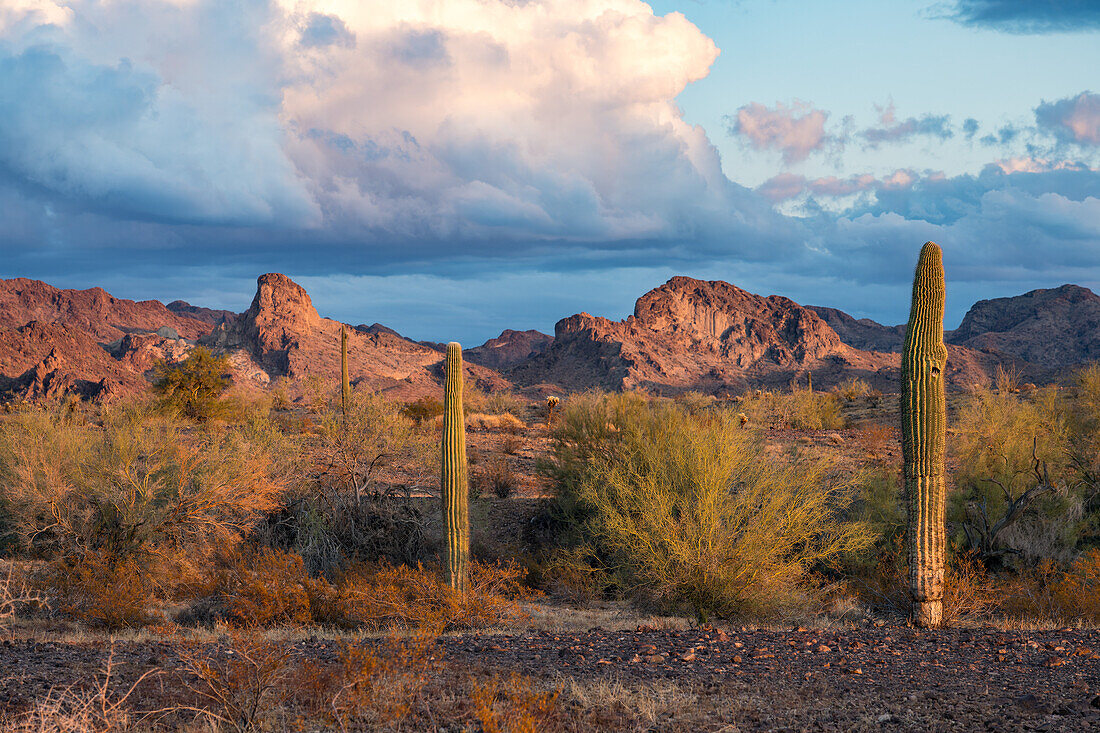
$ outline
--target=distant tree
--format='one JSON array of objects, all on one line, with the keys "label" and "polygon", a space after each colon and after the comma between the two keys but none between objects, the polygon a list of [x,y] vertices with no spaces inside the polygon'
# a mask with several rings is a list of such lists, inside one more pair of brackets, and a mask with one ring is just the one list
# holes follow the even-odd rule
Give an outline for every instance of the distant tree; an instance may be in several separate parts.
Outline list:
[{"label": "distant tree", "polygon": [[177,410],[182,416],[203,422],[213,416],[218,406],[218,399],[230,386],[228,356],[215,356],[205,347],[195,347],[184,361],[172,365],[162,360],[155,368],[154,390],[160,397],[162,406]]}]

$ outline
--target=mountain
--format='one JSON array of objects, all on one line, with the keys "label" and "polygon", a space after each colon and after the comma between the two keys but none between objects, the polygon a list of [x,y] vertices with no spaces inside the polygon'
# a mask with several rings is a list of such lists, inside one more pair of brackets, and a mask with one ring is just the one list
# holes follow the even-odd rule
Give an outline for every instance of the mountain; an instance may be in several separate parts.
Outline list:
[{"label": "mountain", "polygon": [[964,316],[959,328],[947,335],[948,342],[986,352],[994,352],[1019,358],[1039,368],[1057,370],[1100,358],[1100,297],[1087,288],[1066,284],[1054,289],[1038,289],[1017,296],[977,301]]},{"label": "mountain", "polygon": [[885,352],[901,352],[907,325],[885,326],[867,318],[857,319],[846,313],[835,308],[811,305],[806,307],[818,314],[837,334],[843,342],[858,349]]},{"label": "mountain", "polygon": [[498,370],[505,370],[528,360],[544,352],[553,341],[553,337],[535,330],[518,331],[506,329],[497,337],[489,340],[480,346],[464,350],[464,358],[487,367]]},{"label": "mountain", "polygon": [[[285,377],[295,383],[316,375],[338,384],[341,367],[341,323],[319,316],[307,292],[283,274],[270,273],[258,277],[256,294],[249,308],[232,322],[219,325],[203,342],[217,349],[230,351],[241,350],[270,378]],[[439,388],[444,353],[411,341],[383,327],[364,330],[348,327],[348,358],[351,381],[373,390],[386,391],[398,396],[417,396]],[[509,384],[495,372],[475,365],[467,365],[467,379],[480,388],[491,392]]]},{"label": "mountain", "polygon": [[572,389],[595,387],[617,389],[638,387],[672,391],[691,389],[739,391],[751,385],[784,385],[811,372],[816,385],[827,386],[849,376],[860,376],[877,385],[887,386],[897,380],[898,356],[859,350],[844,343],[816,312],[781,296],[757,296],[726,282],[676,277],[638,299],[633,314],[621,322],[581,313],[557,322],[554,340],[548,349],[506,373],[520,384],[556,383]]},{"label": "mountain", "polygon": [[173,313],[195,319],[214,326],[230,322],[236,319],[237,314],[232,311],[195,306],[182,300],[176,300],[167,304],[166,308]]},{"label": "mountain", "polygon": [[201,320],[172,312],[158,301],[134,301],[115,298],[101,288],[82,290],[58,289],[43,282],[21,278],[0,280],[0,328],[17,328],[33,321],[44,323],[60,323],[73,330],[77,330],[101,342],[111,342],[121,338],[128,333],[152,333],[163,327],[170,328],[184,338],[195,339],[211,330],[211,326]]}]

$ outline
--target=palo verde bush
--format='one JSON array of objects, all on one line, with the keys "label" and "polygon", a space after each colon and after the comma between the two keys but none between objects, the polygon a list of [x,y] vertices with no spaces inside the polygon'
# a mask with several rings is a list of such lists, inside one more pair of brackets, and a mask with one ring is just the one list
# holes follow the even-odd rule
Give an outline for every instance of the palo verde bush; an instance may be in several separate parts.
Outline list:
[{"label": "palo verde bush", "polygon": [[838,477],[822,461],[799,459],[783,464],[765,456],[756,435],[741,428],[739,418],[728,410],[694,417],[673,404],[651,404],[637,394],[579,396],[570,400],[554,433],[554,459],[545,469],[557,482],[559,511],[573,528],[574,538],[595,565],[615,570],[636,596],[652,598],[667,607],[690,607],[700,617],[775,613],[805,600],[812,592],[806,577],[812,566],[866,546],[873,539],[862,524],[842,519],[856,492],[852,482]]}]

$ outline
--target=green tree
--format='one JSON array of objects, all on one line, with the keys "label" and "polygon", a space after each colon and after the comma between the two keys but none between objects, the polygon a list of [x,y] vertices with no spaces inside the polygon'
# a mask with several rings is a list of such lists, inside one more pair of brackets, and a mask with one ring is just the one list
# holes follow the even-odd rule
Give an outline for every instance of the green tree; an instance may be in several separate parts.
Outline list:
[{"label": "green tree", "polygon": [[155,392],[159,395],[162,406],[177,411],[181,416],[200,421],[205,421],[214,415],[217,410],[219,397],[230,387],[228,356],[215,356],[205,347],[195,347],[184,361],[173,365],[162,360],[156,365],[153,385]]}]

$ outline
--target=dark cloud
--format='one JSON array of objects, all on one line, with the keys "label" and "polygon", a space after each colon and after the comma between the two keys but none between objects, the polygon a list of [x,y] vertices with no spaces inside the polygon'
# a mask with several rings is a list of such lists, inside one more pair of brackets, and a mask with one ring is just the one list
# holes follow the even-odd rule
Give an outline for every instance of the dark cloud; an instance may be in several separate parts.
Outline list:
[{"label": "dark cloud", "polygon": [[1100,4],[1093,0],[958,0],[947,16],[962,24],[1014,33],[1038,33],[1100,30]]},{"label": "dark cloud", "polygon": [[972,139],[978,131],[980,126],[978,120],[971,118],[967,118],[963,124],[963,132],[965,137],[968,141]]}]

